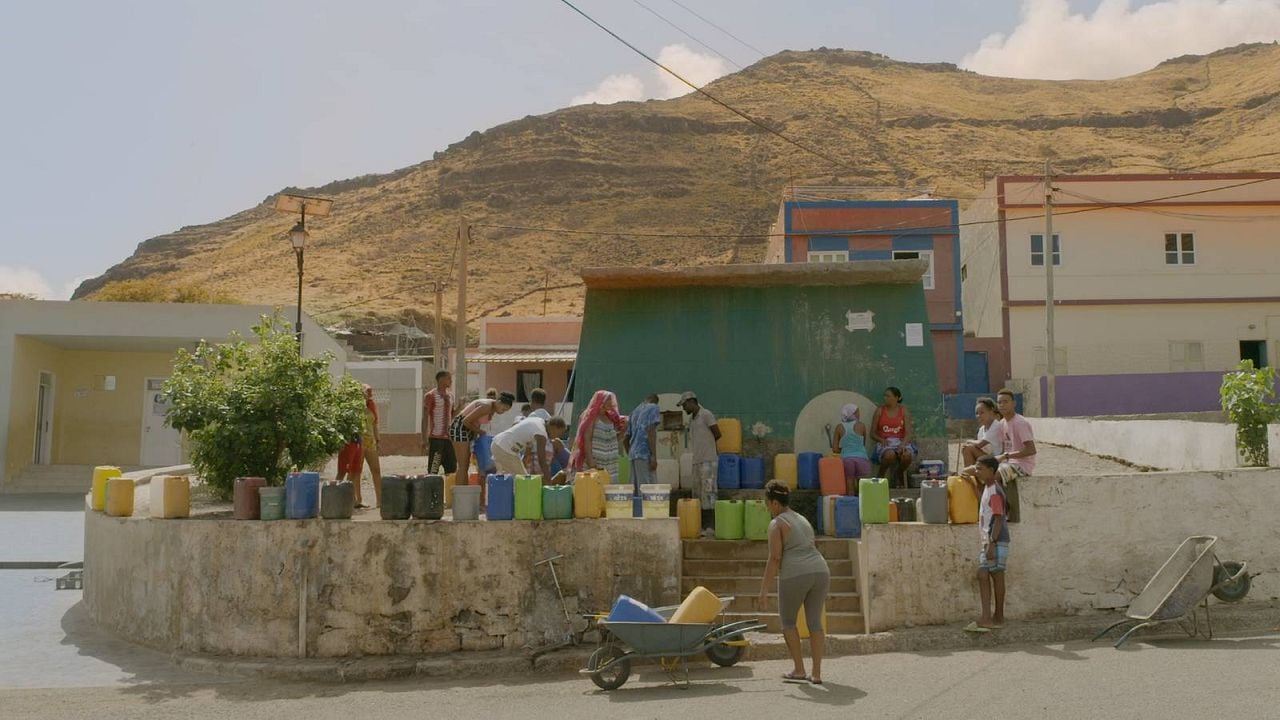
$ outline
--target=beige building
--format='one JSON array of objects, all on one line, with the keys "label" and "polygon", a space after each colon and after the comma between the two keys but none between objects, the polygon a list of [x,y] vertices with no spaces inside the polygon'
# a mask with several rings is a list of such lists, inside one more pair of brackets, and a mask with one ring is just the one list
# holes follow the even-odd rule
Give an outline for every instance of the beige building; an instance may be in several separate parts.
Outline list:
[{"label": "beige building", "polygon": [[[0,447],[0,492],[38,492],[81,491],[88,487],[92,466],[105,464],[126,467],[165,466],[185,461],[180,434],[162,423],[167,406],[159,389],[169,374],[176,349],[193,348],[199,340],[224,341],[234,330],[252,338],[251,327],[274,308],[262,306],[30,301],[0,299]],[[304,316],[304,349],[308,354],[331,351],[337,358],[332,371],[342,373],[346,353],[318,325]],[[292,318],[292,310],[284,309],[285,317]]]},{"label": "beige building", "polygon": [[[1138,412],[1172,412],[1216,409],[1221,373],[1247,357],[1259,365],[1280,364],[1280,173],[1063,176],[1054,179],[1053,251],[1058,415],[1087,415]],[[1029,407],[1036,411],[1046,369],[1044,186],[1040,176],[997,176],[961,216],[962,286],[966,334],[1005,339],[1011,376],[1028,394]]]}]

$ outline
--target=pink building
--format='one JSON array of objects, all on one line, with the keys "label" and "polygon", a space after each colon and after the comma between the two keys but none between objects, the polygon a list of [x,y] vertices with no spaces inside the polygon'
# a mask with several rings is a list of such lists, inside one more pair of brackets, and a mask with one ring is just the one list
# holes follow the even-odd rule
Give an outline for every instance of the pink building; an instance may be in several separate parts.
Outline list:
[{"label": "pink building", "polygon": [[468,364],[473,373],[469,378],[468,389],[482,393],[491,386],[515,394],[517,399],[515,411],[528,400],[528,393],[539,386],[547,391],[549,407],[554,410],[560,402],[572,402],[571,376],[577,354],[581,329],[581,318],[570,316],[539,316],[527,317],[486,318],[481,320],[479,348],[468,356]]}]

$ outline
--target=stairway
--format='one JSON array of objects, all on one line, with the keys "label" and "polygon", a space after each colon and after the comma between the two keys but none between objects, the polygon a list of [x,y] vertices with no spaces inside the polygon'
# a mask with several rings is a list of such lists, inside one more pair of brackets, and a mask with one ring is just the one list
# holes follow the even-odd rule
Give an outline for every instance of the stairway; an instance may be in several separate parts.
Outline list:
[{"label": "stairway", "polygon": [[[43,493],[56,494],[83,494],[90,491],[94,466],[86,465],[29,465],[17,473],[3,488],[3,492],[14,494]],[[132,472],[142,468],[135,466],[121,467],[122,472]]]},{"label": "stairway", "polygon": [[[683,541],[681,592],[686,595],[697,586],[702,586],[719,596],[731,595],[735,598],[725,615],[725,622],[757,618],[768,626],[768,632],[780,633],[777,605],[776,587],[770,588],[766,607],[759,607],[757,598],[768,554],[767,542],[756,541],[729,541],[696,539]],[[827,629],[830,634],[856,634],[864,632],[865,626],[857,584],[856,540],[820,537],[816,539],[817,547],[827,560],[831,571],[831,586],[827,604]]]}]

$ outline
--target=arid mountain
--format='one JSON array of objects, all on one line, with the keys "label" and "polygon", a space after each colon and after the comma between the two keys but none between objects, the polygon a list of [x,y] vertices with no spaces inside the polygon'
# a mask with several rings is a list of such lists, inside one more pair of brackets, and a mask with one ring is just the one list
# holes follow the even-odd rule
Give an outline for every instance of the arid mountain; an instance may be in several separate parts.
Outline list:
[{"label": "arid mountain", "polygon": [[[807,153],[696,94],[670,100],[572,107],[476,132],[425,162],[384,175],[370,175],[305,190],[336,198],[332,217],[311,224],[305,307],[327,324],[362,316],[399,317],[405,309],[432,313],[431,280],[449,278],[460,219],[474,223],[468,277],[470,317],[541,313],[546,285],[550,312],[581,312],[580,268],[601,265],[682,266],[763,259],[764,239],[624,237],[501,229],[484,224],[643,233],[758,234],[767,232],[786,184],[898,186],[962,198],[974,195],[991,173],[1036,173],[1047,154],[1059,172],[1159,172],[1163,169],[1274,170],[1280,157],[1255,157],[1280,148],[1280,45],[1244,45],[1205,56],[1178,57],[1137,76],[1108,81],[1032,81],[981,76],[946,64],[909,64],[871,53],[824,49],[777,54],[709,85],[707,91],[837,161]],[[290,303],[294,292],[294,263],[285,233],[296,219],[271,211],[269,197],[262,204],[208,225],[194,226],[147,240],[128,259],[79,287],[76,297],[89,297],[112,281],[148,277],[214,288],[245,302]],[[453,319],[455,302],[450,282],[444,315]]]}]

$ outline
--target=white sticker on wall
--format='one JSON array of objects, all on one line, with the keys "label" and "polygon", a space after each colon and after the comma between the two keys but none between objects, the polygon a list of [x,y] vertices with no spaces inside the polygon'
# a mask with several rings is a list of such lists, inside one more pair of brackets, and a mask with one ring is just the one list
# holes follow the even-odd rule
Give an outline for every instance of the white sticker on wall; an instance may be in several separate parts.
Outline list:
[{"label": "white sticker on wall", "polygon": [[851,310],[846,313],[847,324],[845,329],[850,332],[861,330],[870,331],[874,330],[874,311],[855,312]]},{"label": "white sticker on wall", "polygon": [[923,324],[919,323],[906,323],[905,328],[906,346],[911,347],[922,347],[924,343]]}]

